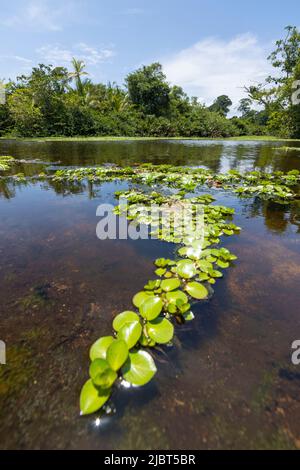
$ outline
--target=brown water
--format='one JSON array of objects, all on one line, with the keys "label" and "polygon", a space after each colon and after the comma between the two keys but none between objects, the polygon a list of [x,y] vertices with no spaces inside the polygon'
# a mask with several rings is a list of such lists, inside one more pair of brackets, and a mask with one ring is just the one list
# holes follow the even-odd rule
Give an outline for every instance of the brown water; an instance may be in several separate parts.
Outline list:
[{"label": "brown water", "polygon": [[[0,338],[7,344],[7,365],[0,365],[0,447],[4,449],[19,448],[157,449],[300,448],[300,367],[291,365],[291,343],[300,337],[300,212],[299,203],[286,208],[251,200],[241,200],[220,190],[214,193],[219,202],[236,209],[235,223],[243,227],[241,235],[229,238],[225,243],[240,258],[215,287],[215,293],[210,301],[197,307],[196,320],[186,327],[178,327],[174,346],[155,353],[158,369],[157,378],[141,389],[118,389],[110,402],[111,414],[100,419],[100,426],[96,426],[96,416],[79,418],[78,399],[81,387],[87,376],[89,347],[96,338],[111,332],[111,321],[116,314],[130,307],[131,298],[153,275],[153,261],[156,257],[173,255],[175,246],[158,241],[99,241],[96,237],[96,207],[103,202],[114,202],[114,190],[126,187],[126,183],[84,184],[63,186],[41,182],[13,186],[2,183],[0,187]],[[88,166],[110,162],[127,165],[137,162],[170,163],[177,165],[198,165],[218,172],[230,169],[288,170],[300,167],[300,152],[283,152],[273,148],[287,143],[192,141],[58,143],[0,141],[0,154],[32,162],[18,164],[13,171],[33,175],[42,170],[44,161],[56,166]]]}]

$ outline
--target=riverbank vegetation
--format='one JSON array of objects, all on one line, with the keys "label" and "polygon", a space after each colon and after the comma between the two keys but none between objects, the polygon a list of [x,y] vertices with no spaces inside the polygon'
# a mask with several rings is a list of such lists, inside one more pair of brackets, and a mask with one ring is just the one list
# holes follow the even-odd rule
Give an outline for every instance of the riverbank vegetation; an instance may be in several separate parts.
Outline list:
[{"label": "riverbank vegetation", "polygon": [[105,84],[92,82],[83,62],[74,58],[72,64],[72,72],[65,68],[41,64],[33,69],[29,75],[23,75],[6,84],[7,99],[5,104],[0,105],[0,135],[31,138],[64,136],[69,137],[117,136],[132,137],[191,137],[212,138],[253,135],[257,136],[272,135],[287,139],[300,137],[300,105],[293,104],[292,97],[295,92],[294,84],[300,77],[300,34],[296,27],[286,27],[287,33],[285,39],[277,41],[275,50],[269,57],[275,71],[274,76],[267,77],[264,83],[245,89],[245,97],[240,102],[238,110],[239,116],[228,117],[232,104],[230,97],[221,94],[209,108],[195,97],[189,97],[180,86],[169,84],[160,63],[153,63],[128,74],[122,87],[114,83]]}]

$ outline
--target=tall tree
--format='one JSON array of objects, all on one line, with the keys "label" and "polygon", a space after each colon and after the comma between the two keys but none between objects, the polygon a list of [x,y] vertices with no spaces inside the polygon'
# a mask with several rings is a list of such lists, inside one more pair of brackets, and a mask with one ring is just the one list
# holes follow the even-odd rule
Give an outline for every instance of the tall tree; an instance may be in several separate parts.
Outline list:
[{"label": "tall tree", "polygon": [[285,38],[276,41],[276,49],[270,54],[268,58],[277,73],[268,77],[265,82],[256,86],[245,88],[250,98],[264,107],[268,115],[268,123],[269,131],[284,137],[300,137],[300,105],[293,103],[292,98],[294,91],[294,82],[300,79],[300,33],[296,27],[292,26],[285,27],[286,34]]},{"label": "tall tree", "polygon": [[128,91],[129,97],[133,104],[138,106],[147,114],[159,116],[167,115],[169,110],[170,98],[170,87],[166,80],[166,76],[163,73],[161,64],[157,63],[150,64],[152,65],[142,67],[136,71],[130,74],[126,78],[126,84]]},{"label": "tall tree", "polygon": [[232,105],[232,102],[230,98],[226,95],[220,95],[222,96],[218,96],[214,102],[209,108],[210,111],[216,112],[224,116],[227,116]]},{"label": "tall tree", "polygon": [[83,96],[84,94],[85,85],[89,82],[86,80],[83,81],[81,77],[89,75],[88,74],[84,69],[86,68],[85,64],[82,60],[78,60],[75,58],[72,59],[73,71],[69,73],[69,77],[70,79],[75,81],[76,90],[80,96]]}]

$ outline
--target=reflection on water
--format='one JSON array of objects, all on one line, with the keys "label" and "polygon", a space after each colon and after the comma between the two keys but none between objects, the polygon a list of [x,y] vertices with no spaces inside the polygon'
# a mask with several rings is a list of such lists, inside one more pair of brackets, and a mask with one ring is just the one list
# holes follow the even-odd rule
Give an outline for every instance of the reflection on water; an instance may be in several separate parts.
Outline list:
[{"label": "reflection on water", "polygon": [[[117,389],[111,401],[109,414],[83,418],[78,416],[78,395],[86,375],[89,345],[98,337],[110,332],[112,319],[118,313],[129,308],[131,296],[153,276],[153,259],[162,256],[173,257],[175,246],[153,240],[141,241],[121,240],[99,241],[96,237],[96,207],[102,202],[114,203],[114,191],[126,188],[126,182],[95,185],[84,182],[63,184],[50,181],[0,183],[0,297],[0,338],[7,343],[7,365],[0,368],[0,448],[92,448],[115,449],[146,448],[150,449],[243,448],[300,448],[300,370],[290,364],[290,348],[300,331],[299,303],[300,253],[299,235],[300,213],[299,203],[282,206],[250,199],[240,200],[229,193],[214,191],[217,201],[236,209],[235,222],[244,228],[242,234],[224,242],[239,258],[235,265],[216,286],[213,299],[195,307],[196,322],[178,329],[173,347],[155,352],[159,371],[155,380],[142,389]],[[289,170],[300,167],[300,153],[276,151],[283,143],[195,141],[53,143],[0,141],[0,152],[31,163],[17,163],[12,172],[32,176],[43,171],[46,163],[73,166],[91,165],[112,162],[126,165],[141,161],[205,167],[218,173],[230,169]]]}]

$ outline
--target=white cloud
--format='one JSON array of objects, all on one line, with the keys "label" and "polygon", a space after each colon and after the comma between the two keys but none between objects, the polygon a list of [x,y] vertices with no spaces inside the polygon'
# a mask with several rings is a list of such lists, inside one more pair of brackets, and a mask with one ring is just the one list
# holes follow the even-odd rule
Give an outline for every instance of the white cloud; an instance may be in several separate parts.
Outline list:
[{"label": "white cloud", "polygon": [[1,24],[10,28],[14,28],[19,30],[42,31],[53,31],[53,32],[62,30],[64,21],[70,17],[70,12],[74,6],[72,1],[65,2],[62,7],[58,7],[51,2],[46,0],[32,0],[23,8],[22,8],[14,15],[5,19],[1,20]]},{"label": "white cloud", "polygon": [[29,59],[16,55],[2,55],[1,53],[0,58],[0,60],[13,61],[21,62],[22,63],[26,65],[27,63],[28,65],[32,63],[32,61],[33,60]]},{"label": "white cloud", "polygon": [[96,66],[108,60],[114,56],[116,51],[111,47],[96,48],[88,45],[85,43],[80,43],[69,49],[67,49],[58,44],[44,46],[40,48],[36,51],[41,58],[43,58],[44,62],[50,63],[53,65],[69,65],[73,57],[75,57],[84,61],[86,65]]},{"label": "white cloud", "polygon": [[0,61],[1,69],[6,69],[6,80],[10,77],[13,78],[19,75],[28,73],[31,69],[33,64],[32,60],[22,57],[18,55],[10,54],[12,55],[6,54],[0,54]]},{"label": "white cloud", "polygon": [[198,96],[200,101],[211,104],[218,95],[227,94],[232,100],[235,107],[241,98],[246,96],[242,87],[263,81],[271,70],[266,58],[268,54],[267,48],[259,44],[257,38],[250,34],[244,34],[225,41],[214,38],[207,38],[182,51],[162,61],[167,78],[174,84],[181,85],[189,95]]}]

